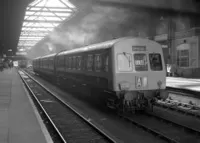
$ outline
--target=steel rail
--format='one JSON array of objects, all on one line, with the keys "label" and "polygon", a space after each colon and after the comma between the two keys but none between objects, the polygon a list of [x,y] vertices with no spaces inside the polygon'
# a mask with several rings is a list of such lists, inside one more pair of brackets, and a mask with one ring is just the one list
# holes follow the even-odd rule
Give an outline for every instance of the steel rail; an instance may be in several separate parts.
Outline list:
[{"label": "steel rail", "polygon": [[62,135],[59,130],[51,119],[47,112],[46,111],[43,107],[39,100],[38,99],[35,94],[31,89],[31,88],[28,84],[23,77],[24,76],[26,76],[29,77],[23,73],[23,72],[21,73],[25,75],[21,75],[20,72],[21,71],[18,72],[23,82],[28,90],[37,102],[37,103],[45,114],[46,118],[47,117],[51,124],[54,128],[60,137],[63,142],[66,143],[67,143],[67,142]]},{"label": "steel rail", "polygon": [[137,121],[133,119],[131,119],[131,117],[126,116],[119,114],[117,115],[119,116],[131,123],[139,127],[152,133],[161,138],[162,138],[167,141],[173,143],[179,143],[179,142],[167,136],[160,132],[155,130],[156,129],[150,128],[146,126],[141,123],[140,123]]},{"label": "steel rail", "polygon": [[53,93],[42,84],[40,82],[33,78],[33,77],[23,70],[23,73],[27,74],[25,75],[27,76],[35,82],[40,86],[51,95],[57,99],[63,104],[76,114],[78,116],[86,123],[94,129],[100,134],[106,138],[109,142],[115,143],[117,142],[116,139],[115,139],[106,133],[101,129],[97,127],[94,123],[91,122],[91,119],[88,119],[86,118],[77,111],[72,107],[64,101],[58,96]]}]

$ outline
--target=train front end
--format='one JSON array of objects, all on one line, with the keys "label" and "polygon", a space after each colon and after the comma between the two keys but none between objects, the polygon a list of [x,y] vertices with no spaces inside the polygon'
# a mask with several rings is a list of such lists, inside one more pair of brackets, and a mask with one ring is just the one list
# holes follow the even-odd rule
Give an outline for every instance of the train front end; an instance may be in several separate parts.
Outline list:
[{"label": "train front end", "polygon": [[119,100],[120,108],[129,110],[134,111],[138,110],[142,110],[153,107],[153,103],[159,98],[161,98],[164,100],[167,98],[168,94],[165,89],[166,87],[166,72],[164,60],[161,45],[153,41],[147,39],[133,38],[129,38],[131,39],[126,39],[119,42],[114,45],[113,50],[114,63],[113,66],[114,75],[113,78],[113,87]]}]

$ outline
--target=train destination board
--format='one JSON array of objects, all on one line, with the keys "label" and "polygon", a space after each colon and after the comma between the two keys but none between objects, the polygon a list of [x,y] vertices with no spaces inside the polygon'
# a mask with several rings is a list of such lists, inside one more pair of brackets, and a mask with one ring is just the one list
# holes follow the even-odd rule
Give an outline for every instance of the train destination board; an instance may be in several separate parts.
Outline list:
[{"label": "train destination board", "polygon": [[135,51],[146,51],[146,46],[132,46],[132,50]]}]

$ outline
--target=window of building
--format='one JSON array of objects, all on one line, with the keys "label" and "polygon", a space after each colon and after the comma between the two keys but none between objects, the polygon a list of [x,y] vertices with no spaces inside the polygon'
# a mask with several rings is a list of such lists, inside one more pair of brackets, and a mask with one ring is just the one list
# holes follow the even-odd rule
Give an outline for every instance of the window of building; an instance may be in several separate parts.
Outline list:
[{"label": "window of building", "polygon": [[102,58],[100,54],[96,55],[95,56],[95,69],[96,71],[100,71],[102,67]]},{"label": "window of building", "polygon": [[88,55],[87,60],[87,69],[88,71],[92,71],[93,67],[93,55]]},{"label": "window of building", "polygon": [[156,53],[151,53],[153,54],[149,54],[149,58],[151,70],[155,71],[159,71],[163,69],[162,64],[162,62],[161,55]]},{"label": "window of building", "polygon": [[118,54],[117,56],[118,66],[118,70],[120,71],[129,72],[127,71],[132,71],[132,61],[131,54],[127,53],[123,52],[125,53]]},{"label": "window of building", "polygon": [[140,53],[136,53],[138,54],[134,54],[134,60],[135,70],[138,71],[148,71],[148,65],[147,58],[146,54]]},{"label": "window of building", "polygon": [[189,50],[187,49],[183,50],[177,50],[177,63],[178,67],[189,67]]}]

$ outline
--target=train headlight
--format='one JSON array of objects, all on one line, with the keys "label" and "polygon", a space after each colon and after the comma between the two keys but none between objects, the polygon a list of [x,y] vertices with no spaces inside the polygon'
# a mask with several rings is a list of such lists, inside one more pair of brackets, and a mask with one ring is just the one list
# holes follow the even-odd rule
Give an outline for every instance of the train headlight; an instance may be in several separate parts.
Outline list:
[{"label": "train headlight", "polygon": [[119,86],[120,90],[128,90],[130,87],[130,83],[128,82],[121,82],[123,83],[119,83]]},{"label": "train headlight", "polygon": [[162,81],[158,81],[157,84],[159,88],[160,89],[162,85]]},{"label": "train headlight", "polygon": [[165,86],[165,82],[159,81],[157,83],[159,89],[165,89],[166,85]]}]

